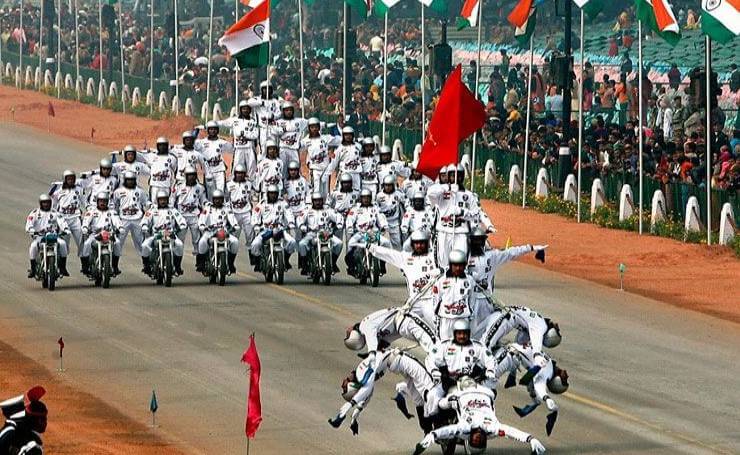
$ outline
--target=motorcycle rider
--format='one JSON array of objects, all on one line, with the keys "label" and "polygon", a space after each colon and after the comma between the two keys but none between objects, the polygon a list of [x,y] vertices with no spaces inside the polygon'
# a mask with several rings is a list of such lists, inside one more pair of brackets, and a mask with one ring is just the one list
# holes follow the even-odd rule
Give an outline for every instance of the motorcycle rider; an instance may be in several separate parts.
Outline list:
[{"label": "motorcycle rider", "polygon": [[256,167],[256,160],[255,145],[259,137],[258,121],[253,117],[252,108],[246,100],[241,100],[238,106],[238,116],[217,122],[221,126],[227,127],[232,130],[233,140],[234,154],[232,166],[234,168],[240,164],[244,166],[246,170],[247,179],[252,181]]},{"label": "motorcycle rider", "polygon": [[145,156],[150,168],[150,179],[149,184],[150,188],[150,200],[154,200],[159,191],[164,191],[169,195],[176,177],[178,159],[170,153],[169,139],[163,137],[159,137],[156,142],[156,153],[150,153]]},{"label": "motorcycle rider", "polygon": [[210,196],[216,190],[223,192],[225,187],[225,180],[226,166],[223,160],[223,154],[233,152],[233,145],[229,142],[223,139],[219,138],[219,124],[213,120],[206,123],[206,129],[207,137],[196,141],[195,148],[202,154],[205,165],[206,187]]},{"label": "motorcycle rider", "polygon": [[281,194],[283,190],[283,162],[279,158],[279,151],[276,141],[269,139],[264,143],[265,153],[265,157],[260,160],[257,165],[256,178],[255,180],[257,187],[264,198],[268,186],[275,185]]},{"label": "motorcycle rider", "polygon": [[360,165],[361,169],[362,189],[368,189],[375,195],[377,194],[379,181],[377,172],[378,160],[376,153],[376,144],[371,137],[362,138],[361,145]]},{"label": "motorcycle rider", "polygon": [[279,140],[280,155],[284,165],[284,169],[287,169],[292,161],[300,162],[299,150],[300,144],[300,140],[304,133],[307,127],[307,121],[303,118],[295,118],[295,108],[292,102],[288,101],[283,101],[281,105],[281,111],[282,117],[275,122],[276,136]]},{"label": "motorcycle rider", "polygon": [[260,85],[260,96],[250,98],[247,102],[252,108],[258,122],[259,132],[259,142],[262,149],[265,149],[265,142],[269,139],[274,139],[274,125],[276,120],[280,118],[281,114],[281,108],[280,100],[276,99],[272,85],[268,84],[267,81],[262,81]]},{"label": "motorcycle rider", "polygon": [[[247,179],[247,168],[242,164],[237,164],[234,168],[232,178],[226,185],[226,200],[244,235],[247,248],[253,240],[254,232],[251,216],[253,191],[252,184]],[[250,251],[250,264],[254,266],[255,260]]]},{"label": "motorcycle rider", "polygon": [[495,233],[496,230],[486,212],[481,209],[479,197],[476,193],[465,188],[465,168],[461,163],[456,166],[451,164],[448,168],[448,181],[452,184],[457,185],[457,193],[464,201],[473,200],[474,204],[471,205],[474,211],[477,215],[477,219],[471,223],[471,227],[480,224],[482,224],[488,233]]},{"label": "motorcycle rider", "polygon": [[347,173],[352,176],[353,182],[353,189],[359,191],[361,188],[361,174],[362,170],[360,160],[360,146],[355,141],[355,136],[354,129],[349,126],[345,126],[342,130],[342,141],[335,151],[330,165],[327,171],[332,174],[336,168],[340,174]]},{"label": "motorcycle rider", "polygon": [[399,177],[408,178],[411,174],[411,168],[406,163],[396,160],[392,160],[392,152],[390,147],[386,146],[381,146],[379,156],[379,160],[377,168],[378,177],[378,181],[383,182],[387,176],[392,176],[395,180]]},{"label": "motorcycle rider", "polygon": [[411,251],[411,242],[410,237],[413,232],[420,230],[428,231],[433,226],[434,218],[433,210],[425,205],[425,195],[421,192],[417,192],[413,194],[401,220],[400,231],[404,239],[403,248],[404,251]]},{"label": "motorcycle rider", "polygon": [[[353,276],[356,270],[355,257],[355,252],[357,248],[363,247],[365,243],[364,238],[368,233],[374,235],[373,231],[377,231],[381,234],[387,233],[388,227],[388,223],[385,217],[376,205],[373,205],[372,200],[373,196],[370,190],[364,189],[360,193],[360,204],[349,210],[346,220],[345,225],[349,239],[347,252],[345,256],[345,262],[348,268],[348,273]],[[391,243],[385,236],[380,235],[379,240],[380,245],[390,247]],[[381,273],[385,273],[385,263],[381,261],[380,265],[381,269]]]},{"label": "motorcycle rider", "polygon": [[311,187],[314,191],[318,190],[326,197],[329,192],[329,186],[330,172],[326,171],[331,161],[329,149],[337,146],[337,141],[335,137],[330,135],[321,134],[321,125],[319,119],[313,117],[308,119],[307,123],[308,135],[302,139],[300,149],[306,151],[307,163],[310,173]]},{"label": "motorcycle rider", "polygon": [[[255,232],[255,237],[251,245],[251,251],[254,256],[259,257],[262,253],[262,245],[265,240],[277,230],[281,230],[284,242],[284,251],[286,255],[285,262],[286,270],[291,269],[290,258],[296,247],[295,239],[290,235],[289,230],[295,229],[295,220],[286,202],[278,199],[279,191],[276,185],[272,184],[267,186],[266,190],[267,194],[266,199],[262,200],[253,210],[252,215]],[[260,261],[256,260],[255,271],[261,271]]]},{"label": "motorcycle rider", "polygon": [[[32,238],[29,249],[30,268],[28,274],[28,278],[34,278],[37,264],[36,259],[38,252],[39,244],[47,233],[55,233],[59,235],[69,235],[69,228],[63,216],[56,211],[52,209],[52,200],[50,196],[44,193],[39,196],[39,208],[32,210],[26,218],[25,230]],[[69,276],[66,266],[68,250],[67,244],[63,238],[57,238],[58,265],[59,271],[62,276]]]},{"label": "motorcycle rider", "polygon": [[[288,173],[287,178],[284,182],[283,197],[287,203],[289,208],[293,214],[293,218],[297,221],[303,216],[307,208],[307,201],[310,195],[310,189],[307,181],[300,173],[300,166],[299,162],[294,160],[288,163]],[[297,241],[300,241],[302,234],[300,230],[296,229],[292,234]]]},{"label": "motorcycle rider", "polygon": [[543,347],[554,348],[562,341],[559,325],[550,319],[543,316],[529,308],[518,306],[508,306],[493,313],[480,323],[485,327],[481,340],[486,346],[493,348],[498,345],[499,341],[510,332],[517,330],[516,342],[522,344],[528,342],[536,352],[541,352]]},{"label": "motorcycle rider", "polygon": [[388,222],[388,232],[393,248],[400,250],[402,245],[400,226],[403,215],[404,203],[403,193],[396,189],[396,178],[392,175],[385,175],[383,182],[383,190],[377,194],[375,203],[383,214]]},{"label": "motorcycle rider", "polygon": [[199,217],[198,222],[201,235],[198,242],[198,254],[196,257],[196,271],[203,271],[207,260],[210,244],[209,242],[211,238],[218,230],[223,229],[228,236],[227,241],[227,248],[228,252],[227,259],[230,274],[236,273],[235,261],[239,247],[238,237],[233,234],[238,234],[239,224],[237,220],[229,207],[224,205],[225,194],[220,190],[215,190],[212,194],[212,199],[211,203],[206,205]]},{"label": "motorcycle rider", "polygon": [[148,164],[139,159],[137,149],[131,144],[125,146],[121,152],[123,156],[123,161],[118,161],[113,164],[113,174],[120,179],[122,178],[125,172],[130,171],[134,173],[137,178],[150,175],[150,170]]},{"label": "motorcycle rider", "polygon": [[[325,231],[333,234],[335,225],[338,229],[343,229],[343,219],[331,208],[324,206],[324,199],[320,192],[314,192],[311,197],[311,209],[307,210],[298,220],[299,229],[303,234],[303,238],[298,242],[299,264],[301,271],[301,275],[308,275],[308,250],[321,232]],[[332,256],[332,263],[333,273],[338,273],[337,260],[341,252],[343,244],[341,240],[336,236],[332,235],[329,240],[331,246]]]},{"label": "motorcycle rider", "polygon": [[150,259],[156,235],[162,233],[169,231],[171,235],[174,268],[177,275],[183,275],[182,264],[184,249],[184,243],[175,235],[180,231],[187,229],[187,222],[177,209],[169,207],[170,196],[164,191],[159,191],[156,196],[156,207],[153,207],[148,210],[141,221],[141,228],[143,233],[148,236],[142,244],[141,254],[143,266],[143,274],[152,275],[152,264]]},{"label": "motorcycle rider", "polygon": [[115,190],[113,194],[113,206],[122,223],[122,231],[120,237],[121,250],[130,231],[136,254],[142,255],[141,247],[143,239],[141,228],[141,221],[150,204],[147,194],[144,190],[137,186],[137,180],[136,175],[131,171],[126,171],[123,175],[123,185]]},{"label": "motorcycle rider", "polygon": [[119,264],[121,253],[121,244],[118,235],[121,232],[122,226],[120,219],[114,210],[109,209],[109,194],[106,192],[101,192],[97,194],[96,207],[89,209],[85,214],[82,223],[82,231],[85,238],[83,245],[81,260],[84,274],[89,275],[90,257],[93,243],[97,235],[103,231],[107,231],[114,235],[112,247],[113,256],[112,259],[112,271],[114,276],[120,274]]},{"label": "motorcycle rider", "polygon": [[[352,179],[351,175],[345,173],[340,176],[339,181],[339,189],[332,191],[329,196],[326,204],[333,209],[343,219],[343,225],[346,225],[346,219],[349,212],[358,202],[359,192],[352,188]],[[337,229],[334,234],[341,239],[344,239],[343,230]]]},{"label": "motorcycle rider", "polygon": [[206,166],[202,155],[199,151],[195,149],[195,144],[196,134],[192,130],[182,132],[182,144],[174,147],[171,153],[177,158],[177,165],[176,182],[180,183],[185,181],[185,169],[190,166],[197,170],[200,169],[203,173],[205,175]]},{"label": "motorcycle rider", "polygon": [[444,341],[453,338],[453,327],[456,321],[463,320],[469,323],[473,314],[473,293],[475,285],[473,278],[466,274],[467,256],[462,250],[453,250],[449,255],[449,266],[443,275],[437,278],[432,288],[432,297],[437,319],[438,339]]},{"label": "motorcycle rider", "polygon": [[427,189],[433,184],[432,180],[419,172],[416,168],[416,163],[411,165],[411,175],[402,182],[401,189],[408,200],[412,198],[415,193],[420,192],[426,196]]},{"label": "motorcycle rider", "polygon": [[88,192],[88,206],[93,206],[97,199],[98,194],[104,192],[110,194],[118,187],[118,180],[116,176],[112,174],[112,165],[111,160],[106,158],[99,161],[99,170],[95,170],[81,173],[81,184]]},{"label": "motorcycle rider", "polygon": [[78,256],[81,256],[82,231],[81,223],[82,211],[84,207],[84,187],[76,181],[76,176],[74,172],[66,169],[63,173],[63,181],[53,183],[49,192],[52,199],[54,210],[61,214],[67,224],[70,235],[77,247]]},{"label": "motorcycle rider", "polygon": [[184,242],[186,234],[189,230],[194,253],[198,251],[198,242],[200,238],[200,232],[198,220],[200,214],[207,204],[206,191],[205,187],[198,182],[197,177],[197,172],[194,166],[188,165],[183,171],[183,175],[184,181],[177,183],[172,195],[173,205],[185,219],[187,224],[187,229],[180,230],[177,237]]}]

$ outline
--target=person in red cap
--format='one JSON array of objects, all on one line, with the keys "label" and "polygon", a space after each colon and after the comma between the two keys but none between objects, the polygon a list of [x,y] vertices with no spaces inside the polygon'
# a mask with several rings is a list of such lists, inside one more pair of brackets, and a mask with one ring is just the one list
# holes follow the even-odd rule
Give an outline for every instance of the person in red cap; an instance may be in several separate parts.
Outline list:
[{"label": "person in red cap", "polygon": [[42,386],[35,386],[25,394],[0,402],[0,409],[5,417],[5,423],[0,431],[0,455],[38,455],[43,454],[43,443],[40,435],[46,431],[48,410],[45,404],[40,401],[46,391]]}]

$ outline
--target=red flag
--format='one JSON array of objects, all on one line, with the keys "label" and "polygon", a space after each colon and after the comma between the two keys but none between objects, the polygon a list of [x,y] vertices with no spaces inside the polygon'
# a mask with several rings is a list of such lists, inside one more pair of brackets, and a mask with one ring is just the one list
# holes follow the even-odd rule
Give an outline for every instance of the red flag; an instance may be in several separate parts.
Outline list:
[{"label": "red flag", "polygon": [[460,143],[484,125],[486,118],[485,108],[466,87],[461,80],[461,68],[459,64],[450,74],[442,90],[438,104],[432,116],[417,167],[419,172],[433,179],[437,177],[440,169],[444,166],[458,162],[458,149]]},{"label": "red flag", "polygon": [[55,117],[55,111],[53,106],[51,102],[49,102],[48,107],[48,116]]},{"label": "red flag", "polygon": [[250,366],[250,377],[245,431],[247,438],[254,438],[257,431],[262,420],[260,390],[260,385],[261,365],[253,334],[250,337],[250,345],[243,355],[241,361]]},{"label": "red flag", "polygon": [[63,350],[65,346],[64,342],[62,337],[60,337],[58,341],[59,349],[59,355],[61,359],[63,356]]}]

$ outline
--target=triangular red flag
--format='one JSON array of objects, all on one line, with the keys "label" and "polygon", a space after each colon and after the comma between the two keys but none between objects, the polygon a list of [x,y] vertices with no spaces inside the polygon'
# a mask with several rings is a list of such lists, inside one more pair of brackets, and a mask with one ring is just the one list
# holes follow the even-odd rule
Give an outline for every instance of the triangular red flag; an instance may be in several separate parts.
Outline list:
[{"label": "triangular red flag", "polygon": [[62,336],[58,340],[59,350],[59,354],[60,358],[63,357],[63,350],[65,346]]},{"label": "triangular red flag", "polygon": [[48,116],[55,117],[55,111],[51,101],[49,101],[48,106]]},{"label": "triangular red flag", "polygon": [[250,373],[249,390],[247,404],[247,414],[246,418],[245,431],[247,438],[253,439],[262,421],[260,387],[261,365],[253,334],[250,337],[250,344],[240,360],[250,366]]},{"label": "triangular red flag", "polygon": [[459,64],[450,74],[441,92],[439,101],[430,122],[425,142],[424,142],[417,167],[419,172],[433,179],[437,177],[440,169],[444,166],[458,162],[459,144],[476,131],[483,127],[486,119],[485,109],[483,105],[463,83],[461,77],[462,70]]}]

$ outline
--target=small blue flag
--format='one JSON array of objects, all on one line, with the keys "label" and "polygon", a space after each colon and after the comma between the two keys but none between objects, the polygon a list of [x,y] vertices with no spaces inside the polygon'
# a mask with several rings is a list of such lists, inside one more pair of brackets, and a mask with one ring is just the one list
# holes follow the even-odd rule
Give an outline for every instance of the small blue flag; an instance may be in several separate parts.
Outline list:
[{"label": "small blue flag", "polygon": [[155,413],[158,409],[158,404],[156,394],[154,390],[153,389],[150,404],[150,412]]}]

